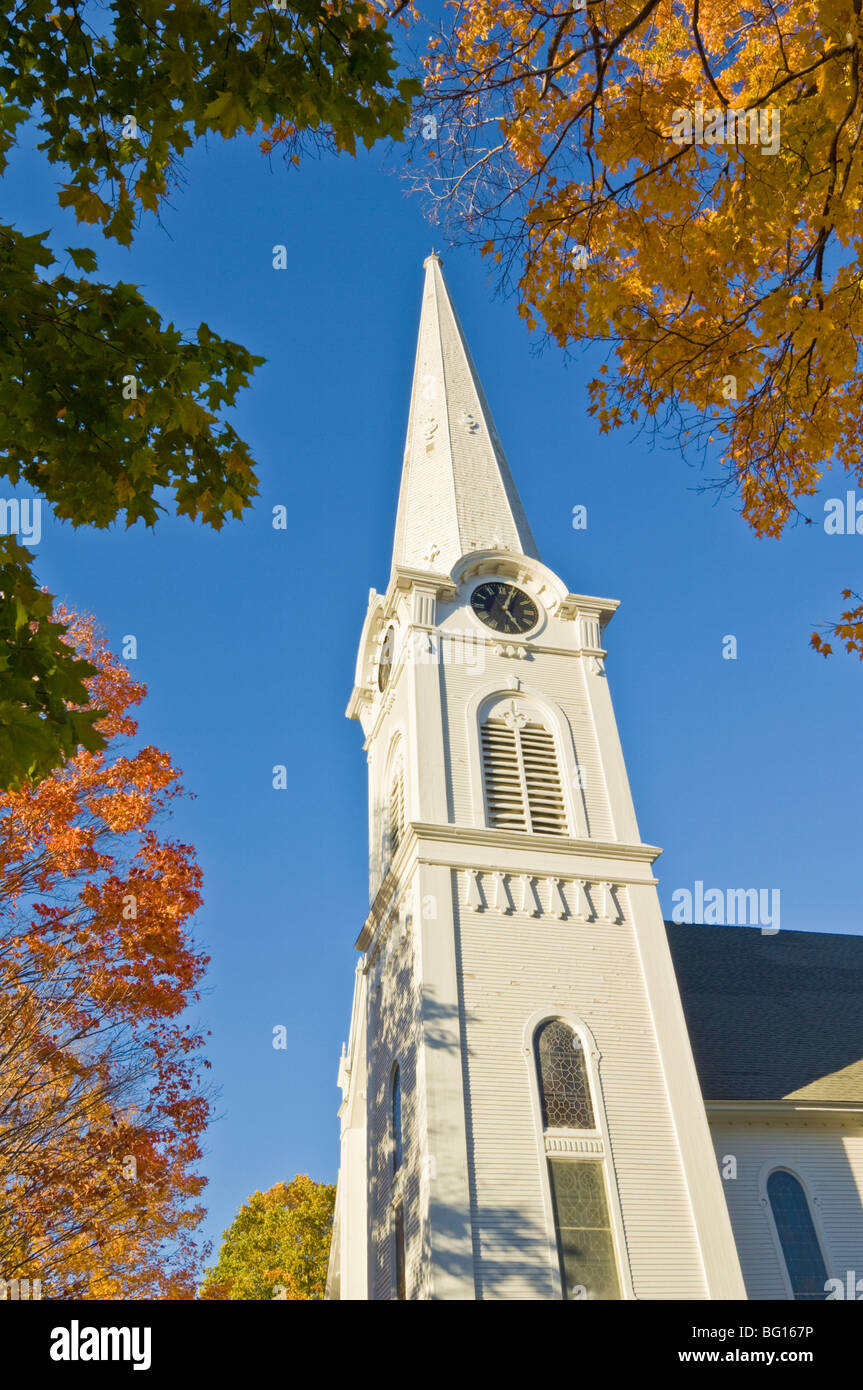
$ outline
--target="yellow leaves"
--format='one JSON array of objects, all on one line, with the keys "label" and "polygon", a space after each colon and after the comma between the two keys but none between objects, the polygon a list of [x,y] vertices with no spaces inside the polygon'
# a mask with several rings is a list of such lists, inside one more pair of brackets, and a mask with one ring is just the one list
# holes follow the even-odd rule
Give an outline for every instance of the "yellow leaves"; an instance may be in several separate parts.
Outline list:
[{"label": "yellow leaves", "polygon": [[[611,0],[590,9],[604,44],[620,37],[597,96],[595,53],[589,41],[580,52],[581,24],[562,3],[538,10],[526,0],[462,0],[453,36],[430,49],[430,89],[461,90],[459,155],[426,178],[430,188],[455,204],[465,193],[483,254],[499,267],[515,248],[522,260],[519,313],[531,329],[540,326],[565,349],[583,340],[611,343],[617,360],[591,383],[591,408],[604,432],[644,412],[659,421],[669,406],[684,416],[678,438],[707,445],[741,491],[744,517],[757,535],[779,536],[802,498],[813,494],[829,461],[856,476],[861,471],[860,402],[863,397],[863,193],[863,89],[854,87],[846,33],[858,25],[846,0],[811,0],[748,14],[745,28],[729,26],[727,4],[701,0],[697,26],[712,73],[732,112],[730,116],[707,77],[687,10],[664,0],[651,7],[637,31],[621,36],[634,11]],[[863,638],[863,614],[845,613],[837,631],[847,645]],[[590,251],[576,270],[570,255],[579,244]],[[671,138],[687,128],[679,113],[690,118],[690,143]],[[469,184],[459,177],[475,155]],[[555,80],[544,83],[543,68],[551,64]],[[778,72],[791,77],[774,91]]]}]

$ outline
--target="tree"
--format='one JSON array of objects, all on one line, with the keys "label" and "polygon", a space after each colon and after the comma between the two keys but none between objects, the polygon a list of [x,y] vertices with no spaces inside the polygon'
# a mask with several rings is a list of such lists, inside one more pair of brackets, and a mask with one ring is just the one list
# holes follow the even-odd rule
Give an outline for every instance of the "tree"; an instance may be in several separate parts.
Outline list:
[{"label": "tree", "polygon": [[108,651],[89,620],[61,610],[56,616],[83,659],[96,671],[87,682],[89,702],[106,712],[97,724],[107,749],[77,752],[63,770],[0,798],[0,1278],[41,1278],[44,1298],[193,1298],[200,1262],[191,1234],[202,1218],[199,1138],[211,1112],[203,1078],[203,1036],[181,1017],[195,999],[207,959],[191,938],[190,919],[200,904],[201,875],[191,847],[165,838],[158,825],[183,790],[169,756],[153,746],[133,748],[137,725],[130,712],[146,691]]},{"label": "tree", "polygon": [[[433,37],[429,57],[423,171],[417,176],[458,236],[480,240],[507,283],[516,280],[522,316],[564,349],[589,341],[609,345],[608,358],[589,385],[589,409],[605,431],[636,423],[652,432],[673,428],[681,442],[720,466],[719,485],[739,495],[743,516],[757,535],[778,537],[792,518],[801,518],[826,469],[837,466],[863,485],[860,427],[863,381],[859,346],[863,337],[863,144],[863,36],[859,0],[765,0],[733,12],[720,0],[462,0],[451,32]],[[830,629],[863,658],[863,600],[849,589],[842,596],[853,603]],[[830,652],[816,632],[811,645]]]},{"label": "tree", "polygon": [[81,709],[89,701],[84,679],[96,674],[96,668],[76,655],[72,647],[62,640],[66,629],[53,618],[51,596],[38,589],[30,572],[30,554],[11,537],[0,543],[0,767],[0,786],[17,788],[27,779],[39,780],[82,747],[94,750],[105,746],[96,724],[101,711]]},{"label": "tree", "polygon": [[[56,8],[46,0],[22,0],[0,19],[0,175],[26,121],[35,123],[44,157],[63,174],[57,200],[108,238],[129,246],[142,212],[156,213],[179,181],[179,160],[197,137],[217,133],[226,138],[261,127],[298,162],[304,138],[342,153],[403,132],[418,83],[396,78],[392,34],[374,0],[232,0],[228,3],[158,0],[67,0]],[[190,342],[129,284],[100,283],[93,249],[66,247],[64,260],[47,245],[48,232],[27,235],[9,224],[0,227],[0,470],[13,485],[25,484],[74,525],[153,524],[166,505],[217,529],[248,506],[258,490],[250,451],[224,416],[262,358],[200,326]],[[94,741],[81,718],[57,729],[57,711],[72,683],[91,674],[72,660],[55,672],[49,661],[33,672],[32,647],[57,651],[47,613],[28,609],[34,637],[27,650],[5,632],[17,619],[0,618],[0,669],[6,694],[0,709],[0,787],[16,787]],[[0,537],[0,605],[15,605],[14,586],[33,586],[32,577],[8,576],[7,569],[27,567],[20,548]],[[19,754],[10,748],[13,725],[28,726]]]},{"label": "tree", "polygon": [[280,1298],[293,1301],[322,1299],[324,1295],[335,1202],[335,1186],[313,1182],[308,1176],[298,1175],[289,1183],[279,1182],[266,1192],[256,1191],[242,1207],[230,1227],[225,1231],[216,1266],[208,1270],[200,1295],[201,1299],[252,1300]]}]

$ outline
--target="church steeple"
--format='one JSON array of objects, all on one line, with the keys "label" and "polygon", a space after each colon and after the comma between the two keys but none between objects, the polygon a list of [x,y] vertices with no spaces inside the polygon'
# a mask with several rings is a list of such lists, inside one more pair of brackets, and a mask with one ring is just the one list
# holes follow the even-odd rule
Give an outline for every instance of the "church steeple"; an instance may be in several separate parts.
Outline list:
[{"label": "church steeple", "polygon": [[405,454],[399,499],[392,567],[448,573],[461,557],[477,550],[506,550],[538,559],[538,552],[499,439],[474,363],[444,282],[441,259],[433,252],[424,263],[426,273]]},{"label": "church steeple", "polygon": [[351,1300],[666,1299],[743,1298],[744,1288],[651,867],[660,851],[641,842],[611,701],[602,634],[617,601],[573,592],[540,560],[435,255],[430,257],[426,277],[392,574],[384,594],[370,590],[348,713],[361,723],[368,766],[370,907],[355,943],[360,953],[348,1045],[339,1065],[341,1158],[327,1297]]}]

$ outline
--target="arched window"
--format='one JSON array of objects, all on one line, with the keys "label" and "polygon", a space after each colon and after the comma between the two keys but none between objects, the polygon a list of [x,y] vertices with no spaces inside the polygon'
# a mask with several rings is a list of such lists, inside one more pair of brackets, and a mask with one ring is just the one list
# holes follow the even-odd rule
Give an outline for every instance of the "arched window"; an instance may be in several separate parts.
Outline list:
[{"label": "arched window", "polygon": [[392,1135],[393,1173],[397,1172],[403,1161],[402,1117],[400,1069],[397,1063],[393,1069],[391,1096],[391,1117]]},{"label": "arched window", "polygon": [[405,1301],[407,1297],[406,1290],[406,1246],[404,1212],[403,1206],[400,1202],[395,1211],[394,1224],[395,1268],[395,1295],[397,1300]]},{"label": "arched window", "polygon": [[595,1121],[582,1042],[575,1030],[561,1020],[553,1019],[539,1025],[534,1036],[534,1045],[544,1128],[595,1129]]},{"label": "arched window", "polygon": [[553,735],[534,712],[521,708],[514,699],[506,709],[502,704],[495,706],[482,723],[480,730],[482,762],[488,822],[491,827],[517,830],[540,834],[568,835],[566,811]]},{"label": "arched window", "polygon": [[786,1266],[794,1300],[826,1300],[828,1274],[804,1188],[798,1178],[787,1170],[777,1169],[768,1176],[766,1187],[771,1209]]},{"label": "arched window", "polygon": [[596,1131],[597,1127],[583,1043],[575,1029],[561,1019],[548,1019],[538,1025],[533,1037],[534,1054],[544,1133],[544,1144],[564,1300],[616,1300],[622,1297],[608,1200],[604,1159],[559,1156],[553,1132],[562,1129]]}]

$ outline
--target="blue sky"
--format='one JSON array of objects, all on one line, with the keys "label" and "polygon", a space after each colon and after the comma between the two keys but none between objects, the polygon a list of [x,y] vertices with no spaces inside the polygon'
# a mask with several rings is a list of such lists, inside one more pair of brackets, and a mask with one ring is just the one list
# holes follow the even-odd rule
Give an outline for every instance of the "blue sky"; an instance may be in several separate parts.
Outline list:
[{"label": "blue sky", "polygon": [[[694,885],[780,888],[783,928],[860,932],[860,663],[843,655],[826,662],[808,649],[808,632],[838,611],[840,590],[860,575],[863,537],[824,534],[823,500],[846,492],[844,480],[829,481],[810,509],[819,524],[790,531],[780,542],[753,539],[730,502],[697,491],[704,478],[672,449],[654,452],[631,436],[602,437],[586,412],[586,384],[597,358],[566,364],[555,349],[538,354],[511,301],[495,297],[487,263],[470,251],[451,252],[396,176],[400,155],[311,160],[299,171],[266,161],[246,138],[198,147],[185,162],[186,182],[158,226],[150,218],[129,252],[88,236],[54,202],[54,174],[20,150],[6,179],[7,217],[27,233],[52,228],[54,246],[93,244],[103,277],[131,280],[180,328],[192,332],[200,321],[268,358],[232,418],[260,463],[261,494],[254,509],[218,535],[168,517],[154,531],[81,532],[49,520],[37,551],[38,578],[67,602],[98,617],[116,651],[127,633],[139,641],[134,672],[150,689],[139,716],[142,739],[170,750],[195,798],[175,813],[175,835],[196,845],[206,882],[197,935],[213,959],[200,1015],[212,1033],[209,1051],[221,1097],[207,1145],[209,1234],[217,1239],[249,1192],[301,1172],[334,1181],[338,1162],[336,1063],[348,1023],[358,933],[368,907],[365,764],[360,728],[344,718],[369,588],[386,584],[426,254],[437,247],[543,558],[576,591],[620,598],[622,606],[607,632],[608,671],[643,840],[665,847],[658,868],[666,916],[674,889]],[[288,764],[290,789],[272,789],[272,767]],[[738,660],[721,659],[724,635],[738,637]],[[288,506],[288,530],[272,530],[275,504]],[[571,528],[575,504],[588,506],[587,531]],[[287,246],[287,270],[272,269],[272,247]],[[273,1027],[287,1027],[288,1051],[272,1049]]]}]

